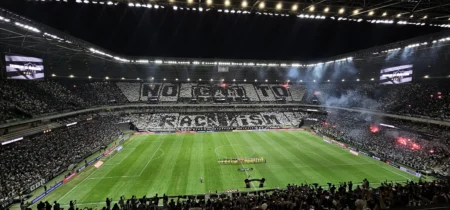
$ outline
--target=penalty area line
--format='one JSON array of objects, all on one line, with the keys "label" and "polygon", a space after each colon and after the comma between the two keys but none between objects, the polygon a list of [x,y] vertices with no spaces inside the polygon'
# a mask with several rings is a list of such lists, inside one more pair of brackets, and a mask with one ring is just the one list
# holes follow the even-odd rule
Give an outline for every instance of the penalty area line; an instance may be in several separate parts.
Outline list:
[{"label": "penalty area line", "polygon": [[139,174],[140,177],[148,165],[152,160],[162,145],[164,141],[162,140],[161,139],[161,143],[155,151],[151,157],[143,168]]}]

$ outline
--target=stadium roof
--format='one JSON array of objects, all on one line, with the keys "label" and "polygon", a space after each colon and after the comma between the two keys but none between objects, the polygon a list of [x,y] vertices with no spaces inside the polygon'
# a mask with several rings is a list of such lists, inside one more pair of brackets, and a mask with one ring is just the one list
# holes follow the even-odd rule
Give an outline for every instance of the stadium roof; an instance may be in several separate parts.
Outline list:
[{"label": "stadium roof", "polygon": [[[351,53],[309,62],[303,62],[292,60],[241,60],[219,59],[179,58],[141,57],[118,55],[44,25],[37,23],[18,15],[2,9],[0,13],[0,46],[5,53],[31,55],[43,58],[46,66],[47,76],[51,73],[57,76],[79,75],[85,78],[90,75],[95,78],[104,78],[108,76],[115,79],[122,78],[137,80],[157,77],[160,81],[164,77],[173,80],[177,78],[209,78],[220,81],[225,75],[211,75],[212,70],[218,71],[220,67],[228,67],[236,69],[249,69],[267,70],[263,77],[271,80],[280,79],[278,71],[287,71],[291,68],[305,69],[329,62],[346,62],[353,59],[362,60],[375,58],[387,52],[404,48],[419,47],[425,43],[447,38],[450,33],[444,32],[415,38]],[[244,79],[262,78],[255,72],[247,72],[240,75],[232,75],[227,73],[227,80],[234,78],[243,80]],[[366,78],[376,78],[378,73],[372,72]],[[176,74],[166,74],[177,70]]]},{"label": "stadium roof", "polygon": [[367,15],[373,10],[372,16],[378,17],[404,18],[409,21],[411,20],[422,21],[427,18],[430,21],[442,21],[447,24],[450,17],[450,2],[442,0],[354,0],[285,0],[281,1],[271,0],[244,0],[240,1],[222,0],[207,0],[203,1],[199,0],[154,0],[150,1],[146,0],[27,0],[31,2],[58,2],[67,3],[74,2],[82,4],[102,4],[114,6],[120,4],[126,4],[130,6],[141,7],[147,7],[147,5],[170,6],[175,5],[179,7],[199,7],[215,9],[224,9],[228,8],[241,9],[245,9],[249,11],[259,11],[297,13],[306,12],[320,14],[324,13],[346,17],[355,17]]}]

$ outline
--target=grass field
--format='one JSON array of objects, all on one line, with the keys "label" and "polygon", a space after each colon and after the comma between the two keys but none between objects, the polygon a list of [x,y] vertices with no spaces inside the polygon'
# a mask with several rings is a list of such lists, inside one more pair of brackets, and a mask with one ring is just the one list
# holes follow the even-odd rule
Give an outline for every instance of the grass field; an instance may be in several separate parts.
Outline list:
[{"label": "grass field", "polygon": [[[283,188],[289,183],[318,183],[325,186],[327,182],[337,183],[347,181],[359,183],[365,178],[375,184],[387,180],[395,181],[416,180],[415,177],[364,155],[356,156],[336,146],[326,143],[319,137],[304,131],[272,131],[270,132],[237,132],[182,134],[137,135],[125,142],[123,150],[115,153],[103,160],[106,162],[100,168],[90,167],[67,183],[48,195],[44,200],[52,201],[56,200],[63,204],[68,204],[70,200],[77,200],[78,205],[91,205],[97,203],[103,203],[107,196],[117,201],[122,194],[129,198],[133,194],[139,197],[165,193],[169,195],[198,194],[206,193],[210,190],[219,192],[233,189],[246,190],[244,180],[249,174],[254,178],[266,178],[265,189],[272,189],[277,186]],[[216,160],[226,157],[230,158],[255,157],[264,157],[268,163],[257,164],[219,165]],[[248,172],[238,172],[237,169],[243,167],[255,169]],[[250,190],[258,189],[258,184],[254,183]],[[203,184],[198,180],[203,176]]]}]

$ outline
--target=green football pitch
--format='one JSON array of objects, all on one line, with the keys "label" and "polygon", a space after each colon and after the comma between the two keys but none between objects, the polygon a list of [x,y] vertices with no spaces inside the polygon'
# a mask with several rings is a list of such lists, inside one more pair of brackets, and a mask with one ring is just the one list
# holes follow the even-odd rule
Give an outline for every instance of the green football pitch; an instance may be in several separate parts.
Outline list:
[{"label": "green football pitch", "polygon": [[[283,188],[290,183],[317,183],[324,186],[329,182],[336,184],[351,181],[356,184],[366,178],[375,185],[386,180],[397,182],[417,179],[416,177],[392,167],[386,164],[363,155],[356,156],[339,147],[325,142],[319,137],[305,131],[269,131],[265,132],[227,132],[184,134],[136,135],[125,142],[123,150],[114,153],[102,160],[104,164],[98,168],[91,166],[68,182],[48,195],[42,200],[58,201],[62,204],[68,204],[70,200],[77,200],[77,205],[103,204],[106,196],[116,201],[123,195],[129,199],[133,194],[139,197],[166,194],[171,195],[200,194],[233,190],[245,191],[258,189],[259,182],[252,184],[250,189],[245,188],[244,180],[249,175],[253,178],[266,178],[264,189]],[[227,165],[218,165],[218,158],[237,158],[255,157],[265,157],[267,163]],[[239,172],[238,168],[253,168],[253,171]],[[200,184],[200,177],[204,179]]]}]

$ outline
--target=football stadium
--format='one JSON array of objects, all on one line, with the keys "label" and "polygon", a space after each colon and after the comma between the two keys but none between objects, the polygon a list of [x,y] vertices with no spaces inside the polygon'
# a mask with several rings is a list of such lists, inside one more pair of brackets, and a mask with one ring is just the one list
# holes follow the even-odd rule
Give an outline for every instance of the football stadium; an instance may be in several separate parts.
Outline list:
[{"label": "football stadium", "polygon": [[450,209],[450,30],[450,5],[447,1],[297,0],[265,1],[251,0],[13,0],[0,3],[0,210],[95,210],[128,210],[237,209],[288,210],[333,209],[337,210],[424,209]]}]

